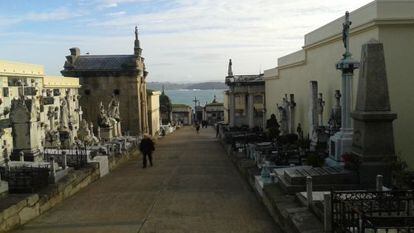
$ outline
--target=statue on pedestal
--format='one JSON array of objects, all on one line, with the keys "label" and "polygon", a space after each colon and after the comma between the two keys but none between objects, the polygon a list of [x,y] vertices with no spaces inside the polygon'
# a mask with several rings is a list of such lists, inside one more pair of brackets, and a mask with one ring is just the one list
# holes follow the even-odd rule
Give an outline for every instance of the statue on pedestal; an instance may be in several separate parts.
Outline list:
[{"label": "statue on pedestal", "polygon": [[113,125],[114,135],[116,137],[121,136],[120,116],[119,105],[119,100],[113,95],[111,100],[108,106],[108,116],[110,120],[112,127]]},{"label": "statue on pedestal", "polygon": [[98,125],[103,128],[109,128],[111,126],[109,118],[107,113],[101,101],[99,107],[99,108]]}]

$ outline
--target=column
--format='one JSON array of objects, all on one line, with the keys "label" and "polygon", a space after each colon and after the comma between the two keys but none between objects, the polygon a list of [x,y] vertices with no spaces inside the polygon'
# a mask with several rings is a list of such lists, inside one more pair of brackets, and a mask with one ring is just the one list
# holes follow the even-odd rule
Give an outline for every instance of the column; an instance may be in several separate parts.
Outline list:
[{"label": "column", "polygon": [[138,79],[136,84],[137,86],[137,99],[138,105],[138,114],[137,112],[138,118],[138,131],[137,135],[139,135],[143,133],[142,128],[142,124],[143,118],[142,120],[141,98],[141,82],[140,77],[137,77],[137,79]]},{"label": "column", "polygon": [[353,91],[352,93],[353,81],[353,73],[348,72],[343,74],[341,92],[342,90],[343,96],[341,99],[342,110],[341,115],[341,126],[342,130],[347,131],[352,131],[352,123],[350,115],[351,111],[352,101]]},{"label": "column", "polygon": [[248,122],[249,128],[254,128],[255,124],[254,126],[254,95],[253,93],[248,93],[248,101],[247,106],[248,104],[247,110]]},{"label": "column", "polygon": [[234,127],[235,125],[235,98],[234,93],[230,92],[232,93],[229,93],[229,123],[230,127]]}]

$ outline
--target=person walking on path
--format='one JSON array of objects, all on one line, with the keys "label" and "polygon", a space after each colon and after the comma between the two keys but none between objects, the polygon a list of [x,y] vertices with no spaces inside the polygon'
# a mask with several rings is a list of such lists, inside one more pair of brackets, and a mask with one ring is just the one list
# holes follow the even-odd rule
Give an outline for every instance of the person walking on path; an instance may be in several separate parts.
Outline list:
[{"label": "person walking on path", "polygon": [[150,135],[145,134],[143,139],[142,139],[140,143],[139,148],[143,156],[143,168],[146,168],[147,164],[147,157],[148,157],[151,168],[153,166],[152,157],[152,153],[155,149],[155,148],[153,140],[148,136]]},{"label": "person walking on path", "polygon": [[200,126],[199,122],[198,124],[197,122],[195,126],[197,134],[199,134]]}]

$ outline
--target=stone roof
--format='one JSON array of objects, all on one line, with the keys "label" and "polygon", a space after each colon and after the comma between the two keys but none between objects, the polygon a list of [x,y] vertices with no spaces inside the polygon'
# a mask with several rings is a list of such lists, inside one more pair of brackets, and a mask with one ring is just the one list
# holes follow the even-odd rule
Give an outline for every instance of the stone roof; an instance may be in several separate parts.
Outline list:
[{"label": "stone roof", "polygon": [[260,75],[241,75],[227,76],[226,79],[226,84],[229,85],[236,83],[244,83],[248,84],[249,83],[264,83],[264,75],[262,74],[258,74]]},{"label": "stone roof", "polygon": [[76,57],[73,64],[69,65],[65,64],[65,69],[70,70],[95,71],[93,70],[106,71],[119,71],[131,69],[136,67],[136,63],[137,57],[134,55],[82,55]]},{"label": "stone roof", "polygon": [[224,104],[222,103],[217,102],[215,103],[211,103],[204,105],[207,106],[224,106]]}]

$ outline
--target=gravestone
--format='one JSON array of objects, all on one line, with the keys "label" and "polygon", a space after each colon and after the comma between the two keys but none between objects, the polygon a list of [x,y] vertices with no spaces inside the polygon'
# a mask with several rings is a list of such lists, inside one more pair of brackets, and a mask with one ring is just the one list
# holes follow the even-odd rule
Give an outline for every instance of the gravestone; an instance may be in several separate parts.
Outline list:
[{"label": "gravestone", "polygon": [[360,72],[355,111],[351,113],[354,121],[354,134],[352,148],[352,153],[360,157],[362,163],[360,168],[361,180],[361,184],[375,185],[375,178],[377,174],[383,175],[385,184],[390,184],[391,180],[391,167],[390,162],[395,158],[393,128],[392,122],[397,118],[397,115],[391,111],[388,88],[384,52],[382,43],[374,40],[368,43],[363,45],[361,55],[362,68]]},{"label": "gravestone", "polygon": [[12,100],[12,104],[11,108],[10,117],[13,135],[13,151],[10,159],[16,161],[20,160],[20,156],[23,152],[25,161],[36,161],[41,160],[40,155],[40,131],[38,113],[36,112],[35,99],[26,99],[24,96],[19,99]]}]

